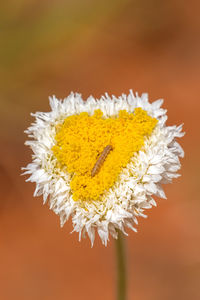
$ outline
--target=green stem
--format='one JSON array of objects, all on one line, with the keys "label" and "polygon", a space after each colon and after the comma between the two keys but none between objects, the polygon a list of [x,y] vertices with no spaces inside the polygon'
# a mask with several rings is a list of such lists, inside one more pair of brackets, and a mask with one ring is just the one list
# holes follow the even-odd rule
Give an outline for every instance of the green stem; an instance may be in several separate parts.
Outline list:
[{"label": "green stem", "polygon": [[120,232],[122,231],[118,231],[118,238],[116,241],[116,250],[117,268],[117,300],[126,300],[126,266],[125,251],[125,247],[123,233]]}]

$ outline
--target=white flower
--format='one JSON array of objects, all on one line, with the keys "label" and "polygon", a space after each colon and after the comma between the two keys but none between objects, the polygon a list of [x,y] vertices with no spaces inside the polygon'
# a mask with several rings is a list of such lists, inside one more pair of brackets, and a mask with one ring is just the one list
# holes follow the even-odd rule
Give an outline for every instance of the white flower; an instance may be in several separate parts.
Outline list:
[{"label": "white flower", "polygon": [[[33,152],[33,161],[25,169],[24,174],[31,174],[27,181],[36,182],[35,196],[43,195],[43,201],[48,204],[53,211],[60,216],[61,227],[71,215],[74,231],[79,232],[79,240],[87,233],[93,246],[95,235],[96,229],[104,245],[106,245],[110,235],[117,239],[117,229],[121,230],[126,235],[125,228],[128,227],[136,232],[137,216],[144,216],[144,210],[156,205],[156,201],[151,196],[155,195],[162,198],[166,198],[162,185],[170,182],[180,175],[176,173],[180,168],[179,157],[183,157],[184,153],[180,145],[177,143],[176,138],[183,136],[182,130],[182,126],[166,126],[166,110],[160,108],[164,100],[158,100],[152,103],[148,103],[148,95],[143,93],[141,97],[133,94],[131,90],[129,96],[123,95],[117,99],[114,95],[111,99],[107,94],[96,101],[93,97],[88,97],[87,101],[83,101],[80,94],[71,94],[62,101],[57,100],[54,95],[50,100],[51,111],[46,113],[38,112],[32,115],[37,120],[25,131],[31,140],[24,143],[30,146]],[[114,184],[97,199],[88,201],[74,200],[70,183],[72,179],[72,174],[68,173],[66,168],[58,166],[58,160],[51,148],[56,145],[56,135],[58,130],[58,126],[63,124],[64,120],[68,117],[74,115],[78,115],[82,112],[87,112],[90,116],[93,115],[95,110],[100,109],[103,113],[103,118],[117,117],[121,110],[125,110],[129,113],[133,113],[138,106],[150,116],[157,119],[157,123],[151,134],[144,139],[144,143],[140,150],[134,153],[126,166],[122,170]]]}]

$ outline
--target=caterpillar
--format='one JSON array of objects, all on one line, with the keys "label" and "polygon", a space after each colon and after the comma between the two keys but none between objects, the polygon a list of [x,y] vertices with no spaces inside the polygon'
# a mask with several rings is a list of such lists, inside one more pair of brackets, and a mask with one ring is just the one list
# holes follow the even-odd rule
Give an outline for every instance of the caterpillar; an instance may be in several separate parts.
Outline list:
[{"label": "caterpillar", "polygon": [[107,145],[102,152],[100,156],[96,162],[91,172],[91,176],[94,177],[99,171],[107,156],[112,149],[113,149],[111,145]]}]

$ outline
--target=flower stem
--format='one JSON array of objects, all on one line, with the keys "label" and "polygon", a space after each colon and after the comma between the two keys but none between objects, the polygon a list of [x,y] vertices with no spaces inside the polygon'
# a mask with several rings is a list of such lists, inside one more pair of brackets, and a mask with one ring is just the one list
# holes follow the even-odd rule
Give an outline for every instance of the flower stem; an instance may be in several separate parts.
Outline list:
[{"label": "flower stem", "polygon": [[123,234],[118,229],[118,238],[116,241],[116,251],[117,269],[117,300],[126,300],[126,267],[125,250],[125,246]]}]

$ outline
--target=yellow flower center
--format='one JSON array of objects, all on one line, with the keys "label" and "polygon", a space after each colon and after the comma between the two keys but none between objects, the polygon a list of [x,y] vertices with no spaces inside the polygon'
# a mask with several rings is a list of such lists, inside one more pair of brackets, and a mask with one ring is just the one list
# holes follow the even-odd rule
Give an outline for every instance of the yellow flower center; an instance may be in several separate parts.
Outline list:
[{"label": "yellow flower center", "polygon": [[[61,167],[66,167],[68,172],[72,175],[70,185],[73,195],[74,200],[98,200],[102,194],[114,185],[117,180],[122,168],[126,167],[134,153],[140,150],[144,143],[144,138],[152,133],[154,128],[157,123],[157,119],[150,117],[147,112],[140,108],[136,108],[133,114],[121,109],[117,117],[104,118],[101,110],[95,110],[94,114],[91,116],[86,112],[67,117],[62,124],[58,127],[56,137],[55,135],[56,144],[52,150]],[[104,158],[99,164],[98,172],[94,176],[90,175],[94,167],[106,146],[110,145],[112,150],[107,153]]]}]

